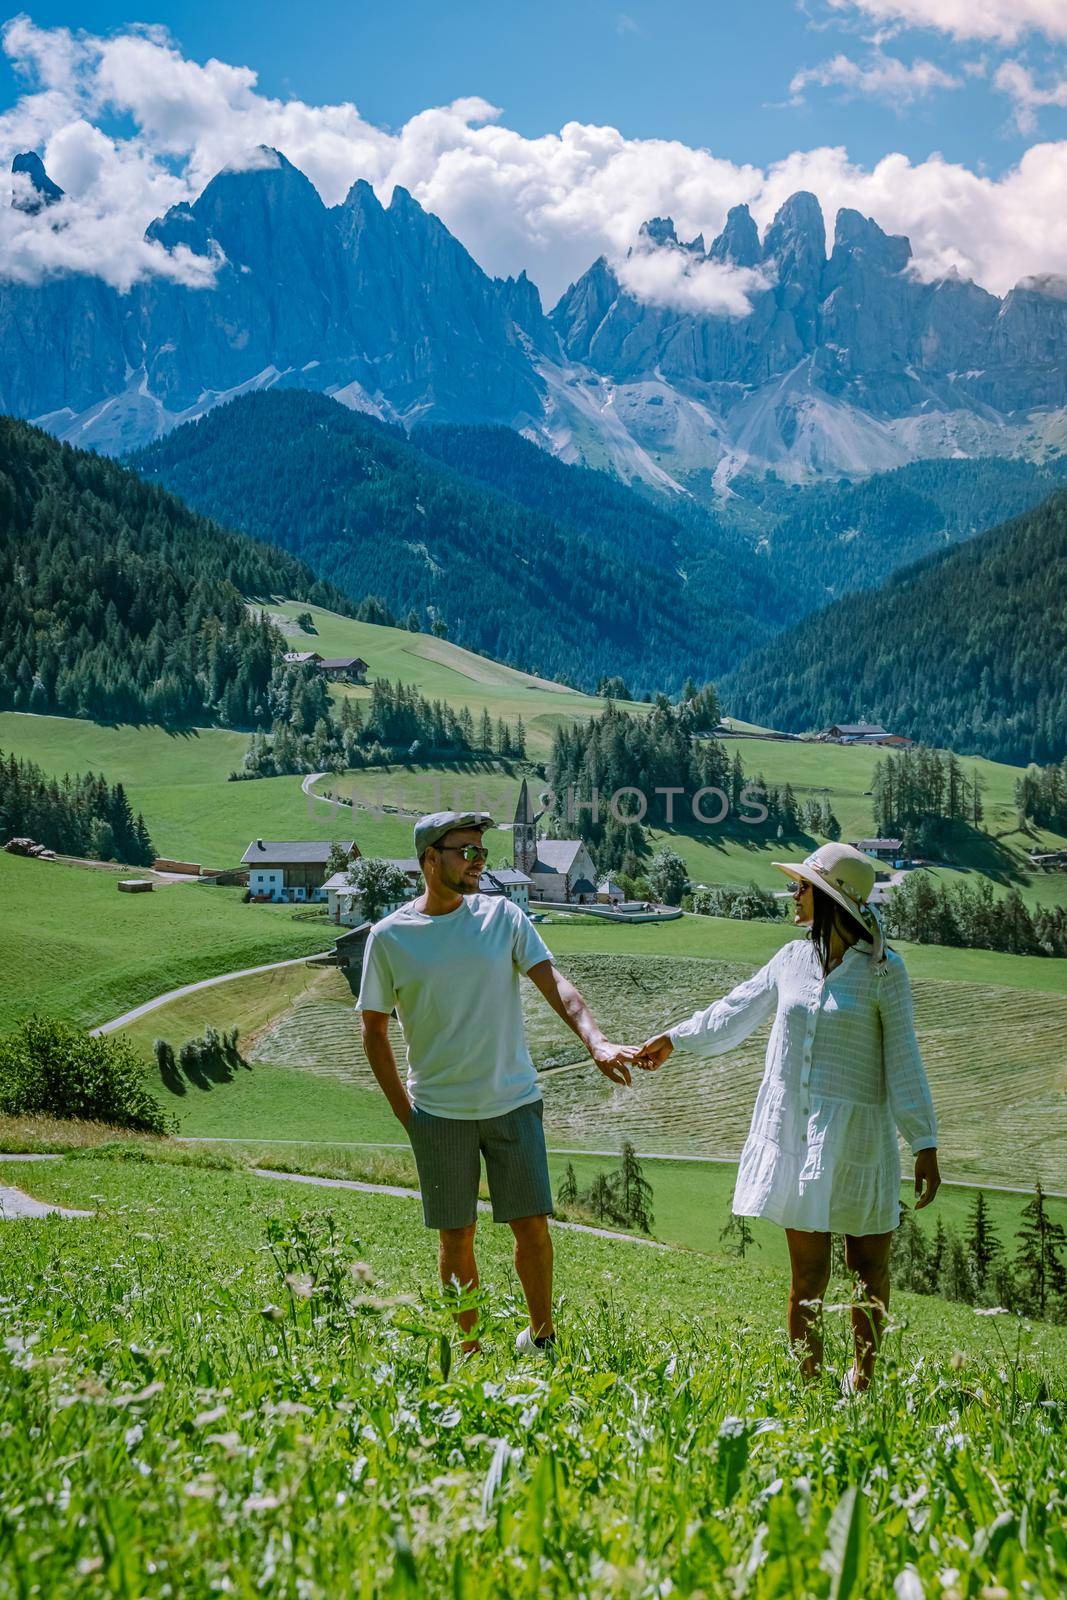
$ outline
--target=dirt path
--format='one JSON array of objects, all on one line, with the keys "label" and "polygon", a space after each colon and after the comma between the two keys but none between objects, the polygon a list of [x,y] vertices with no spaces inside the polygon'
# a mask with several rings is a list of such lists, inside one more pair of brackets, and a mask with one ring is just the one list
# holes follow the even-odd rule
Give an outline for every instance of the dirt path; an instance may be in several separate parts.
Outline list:
[{"label": "dirt path", "polygon": [[[253,1175],[269,1179],[327,1188],[383,1195],[395,1198],[420,1199],[419,1191],[411,1188],[260,1168],[242,1169]],[[41,1202],[15,1188],[0,1185],[0,1219],[22,1217],[38,1218],[53,1214],[69,1217],[88,1217],[94,1213]],[[653,1239],[576,1223],[553,1221],[553,1227],[665,1250],[673,1247]],[[0,1154],[0,1161],[57,1161],[63,1158],[57,1154]],[[488,1202],[478,1202],[478,1210],[484,1212],[491,1210]]]},{"label": "dirt path", "polygon": [[[65,1207],[40,1201],[12,1186],[0,1185],[0,1220],[39,1219],[52,1215],[58,1215],[67,1218],[79,1218],[93,1216],[90,1211]],[[40,1160],[61,1159],[57,1157],[35,1156],[9,1157],[4,1156],[4,1160]]]},{"label": "dirt path", "polygon": [[183,986],[158,996],[123,1014],[90,1030],[91,1037],[108,1034],[163,1006],[182,996],[241,978],[305,963],[314,952],[305,955],[251,968],[229,972]]},{"label": "dirt path", "polygon": [[[374,1184],[348,1179],[338,1179],[256,1167],[245,1169],[254,1175],[272,1179],[337,1189],[380,1194],[398,1198],[420,1199],[419,1190],[399,1186]],[[553,1220],[551,1224],[555,1229],[580,1232],[602,1238],[621,1241],[667,1250],[673,1247],[651,1238],[569,1222]],[[478,1211],[484,1213],[491,1211],[489,1202],[478,1201]]]}]

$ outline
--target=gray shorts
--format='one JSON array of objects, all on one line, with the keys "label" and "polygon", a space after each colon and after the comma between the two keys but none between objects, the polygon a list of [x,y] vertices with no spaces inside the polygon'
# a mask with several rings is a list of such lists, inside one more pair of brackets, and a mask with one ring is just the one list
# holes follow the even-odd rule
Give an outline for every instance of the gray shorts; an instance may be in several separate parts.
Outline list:
[{"label": "gray shorts", "polygon": [[553,1203],[542,1121],[544,1104],[539,1099],[498,1117],[481,1120],[465,1120],[441,1117],[414,1106],[408,1128],[418,1171],[426,1226],[437,1230],[468,1227],[475,1222],[480,1174],[480,1156],[484,1156],[494,1221],[501,1224],[529,1216],[552,1214]]}]

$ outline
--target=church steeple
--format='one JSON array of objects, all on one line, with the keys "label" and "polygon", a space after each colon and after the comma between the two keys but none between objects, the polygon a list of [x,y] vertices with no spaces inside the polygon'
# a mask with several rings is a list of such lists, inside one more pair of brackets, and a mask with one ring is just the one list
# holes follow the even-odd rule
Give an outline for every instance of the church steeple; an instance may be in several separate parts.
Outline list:
[{"label": "church steeple", "polygon": [[530,875],[536,860],[537,853],[536,836],[536,817],[530,797],[526,778],[522,782],[513,825],[513,861],[516,869]]}]

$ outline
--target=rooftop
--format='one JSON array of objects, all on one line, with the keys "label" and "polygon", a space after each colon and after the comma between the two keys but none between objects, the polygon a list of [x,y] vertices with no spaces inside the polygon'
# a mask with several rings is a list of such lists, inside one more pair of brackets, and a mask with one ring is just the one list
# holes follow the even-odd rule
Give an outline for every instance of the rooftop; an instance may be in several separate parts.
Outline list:
[{"label": "rooftop", "polygon": [[[265,866],[281,866],[297,864],[327,864],[333,847],[329,841],[279,841],[256,839],[249,844],[241,859],[242,864]],[[341,841],[341,847],[350,853],[356,848],[354,841]]]},{"label": "rooftop", "polygon": [[548,871],[558,873],[567,873],[572,866],[579,852],[585,847],[580,840],[539,839],[536,846],[537,857],[533,871]]}]

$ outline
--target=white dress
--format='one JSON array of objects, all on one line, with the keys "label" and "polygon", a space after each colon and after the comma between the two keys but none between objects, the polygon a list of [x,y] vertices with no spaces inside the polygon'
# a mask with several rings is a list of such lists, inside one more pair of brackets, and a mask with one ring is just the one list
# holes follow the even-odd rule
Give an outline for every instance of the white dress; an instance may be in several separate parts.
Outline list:
[{"label": "white dress", "polygon": [[881,971],[872,964],[870,943],[854,944],[826,979],[813,944],[805,938],[786,943],[762,969],[713,1005],[668,1030],[675,1047],[708,1057],[730,1050],[774,1014],[765,1069],[739,1168],[732,1208],[736,1215],[765,1217],[787,1228],[864,1236],[893,1230],[899,1223],[901,1177],[897,1130],[915,1151],[937,1146],[936,1119],[915,1033],[911,990],[903,959],[891,950]]}]

